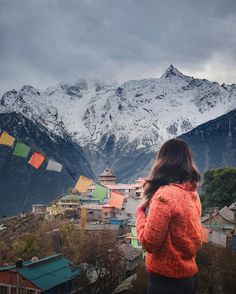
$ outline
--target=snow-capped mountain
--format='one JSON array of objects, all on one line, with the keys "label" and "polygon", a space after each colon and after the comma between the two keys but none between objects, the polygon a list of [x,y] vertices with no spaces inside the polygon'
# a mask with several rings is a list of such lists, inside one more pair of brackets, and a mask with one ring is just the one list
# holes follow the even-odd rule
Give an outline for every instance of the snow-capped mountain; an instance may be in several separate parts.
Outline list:
[{"label": "snow-capped mountain", "polygon": [[171,137],[180,135],[194,128],[203,123],[220,116],[236,107],[236,85],[223,85],[203,79],[197,79],[184,75],[171,65],[161,77],[141,80],[131,80],[120,85],[101,82],[87,82],[82,79],[73,84],[63,82],[53,87],[42,90],[36,89],[31,86],[25,86],[19,91],[13,90],[4,94],[0,101],[0,113],[13,112],[21,113],[27,118],[39,123],[55,134],[61,136],[66,132],[81,146],[96,151],[98,146],[103,144],[112,136],[115,148],[121,143],[134,144],[136,149],[147,148],[151,151],[156,150],[161,142]]},{"label": "snow-capped mountain", "polygon": [[2,204],[0,211],[0,216],[12,214],[29,208],[32,203],[46,202],[53,199],[74,184],[80,174],[96,179],[99,174],[108,166],[116,173],[118,182],[130,182],[141,176],[147,176],[159,145],[168,138],[180,136],[187,141],[193,150],[196,161],[202,172],[209,168],[225,165],[235,165],[235,111],[229,111],[236,108],[236,85],[221,85],[217,83],[191,77],[184,75],[171,65],[160,78],[128,81],[121,85],[104,83],[99,81],[89,82],[82,79],[73,84],[63,82],[53,87],[42,90],[36,89],[31,86],[23,86],[20,91],[13,90],[4,94],[0,101],[0,128],[7,131],[21,141],[48,156],[54,158],[64,166],[62,174],[56,174],[45,172],[45,167],[36,171],[29,167],[26,160],[12,156],[8,147],[0,145],[0,197]]}]

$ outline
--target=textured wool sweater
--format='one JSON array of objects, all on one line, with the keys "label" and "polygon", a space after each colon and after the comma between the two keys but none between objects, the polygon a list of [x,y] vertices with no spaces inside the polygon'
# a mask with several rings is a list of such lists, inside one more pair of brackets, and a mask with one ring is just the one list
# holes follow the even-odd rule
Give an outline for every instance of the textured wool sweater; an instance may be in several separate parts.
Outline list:
[{"label": "textured wool sweater", "polygon": [[138,208],[136,212],[136,225],[137,235],[144,248],[147,252],[146,259],[146,267],[148,271],[171,278],[181,279],[193,276],[198,270],[195,260],[196,254],[201,245],[202,234],[201,231],[201,203],[197,192],[193,186],[189,183],[177,184],[173,183],[168,185],[160,187],[151,199],[147,216],[142,208]]}]

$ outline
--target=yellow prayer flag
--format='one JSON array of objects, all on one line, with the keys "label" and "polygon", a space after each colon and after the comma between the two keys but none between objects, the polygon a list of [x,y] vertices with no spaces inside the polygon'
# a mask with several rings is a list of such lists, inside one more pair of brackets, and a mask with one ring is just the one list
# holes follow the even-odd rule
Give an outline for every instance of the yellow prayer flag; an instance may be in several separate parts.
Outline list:
[{"label": "yellow prayer flag", "polygon": [[5,131],[3,131],[0,137],[0,144],[10,146],[10,147],[14,144],[15,138],[11,136]]},{"label": "yellow prayer flag", "polygon": [[79,192],[83,193],[87,191],[88,188],[93,182],[94,181],[83,176],[80,176],[75,186],[75,189]]}]

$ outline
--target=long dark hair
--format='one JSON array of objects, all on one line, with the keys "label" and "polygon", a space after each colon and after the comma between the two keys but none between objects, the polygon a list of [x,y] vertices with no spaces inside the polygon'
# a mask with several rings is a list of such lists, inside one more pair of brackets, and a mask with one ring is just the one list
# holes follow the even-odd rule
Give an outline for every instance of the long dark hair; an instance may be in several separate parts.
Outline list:
[{"label": "long dark hair", "polygon": [[158,153],[150,173],[149,177],[145,181],[144,186],[144,197],[151,198],[158,188],[164,185],[171,183],[178,183],[191,182],[195,187],[199,181],[201,177],[199,172],[193,161],[191,153],[186,142],[182,140],[176,139],[172,139],[165,142],[161,147]]}]

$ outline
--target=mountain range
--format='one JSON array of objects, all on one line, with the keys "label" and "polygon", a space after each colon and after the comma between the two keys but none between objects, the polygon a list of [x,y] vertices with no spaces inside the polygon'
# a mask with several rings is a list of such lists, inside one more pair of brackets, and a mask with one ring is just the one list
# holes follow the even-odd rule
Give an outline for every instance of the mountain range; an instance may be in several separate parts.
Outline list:
[{"label": "mountain range", "polygon": [[[113,169],[117,176],[119,182],[130,182],[141,176],[147,175],[156,153],[161,143],[170,138],[179,136],[189,142],[199,167],[202,172],[206,169],[223,165],[235,165],[235,129],[236,85],[219,84],[205,79],[197,79],[183,74],[176,68],[171,65],[160,78],[155,78],[139,80],[131,80],[119,85],[96,81],[88,81],[81,79],[73,84],[62,82],[55,86],[42,90],[26,85],[19,91],[13,90],[4,94],[0,100],[0,127],[34,148],[62,163],[65,171],[60,175],[46,172],[42,170],[38,171],[31,170],[32,183],[25,185],[27,164],[23,166],[21,160],[9,155],[6,147],[0,146],[0,171],[0,192],[1,201],[7,195],[6,203],[10,203],[8,199],[20,199],[18,203],[26,202],[24,209],[29,209],[31,204],[37,202],[45,202],[57,196],[68,188],[79,174],[83,174],[94,179],[107,167]],[[8,214],[11,204],[2,206],[0,214]],[[25,198],[25,190],[30,191],[31,202]],[[10,213],[15,213],[19,208],[15,207]]]}]

